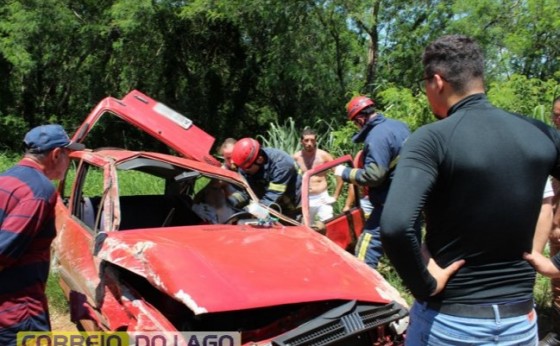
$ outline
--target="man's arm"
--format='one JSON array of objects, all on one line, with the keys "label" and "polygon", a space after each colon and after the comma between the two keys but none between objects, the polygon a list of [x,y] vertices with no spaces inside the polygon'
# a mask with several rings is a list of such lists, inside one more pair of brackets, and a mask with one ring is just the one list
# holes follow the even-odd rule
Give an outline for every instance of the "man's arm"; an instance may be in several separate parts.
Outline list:
[{"label": "man's arm", "polygon": [[385,252],[405,284],[416,298],[422,300],[427,298],[434,293],[440,284],[428,270],[429,256],[423,255],[420,236],[421,226],[420,216],[429,192],[437,180],[438,174],[440,148],[425,130],[420,129],[409,138],[401,153],[401,158],[396,170],[383,211],[381,221],[381,238]]},{"label": "man's arm", "polygon": [[[249,194],[243,189],[239,189],[230,184],[231,189],[228,189],[228,194],[227,201],[231,207],[236,208],[241,208],[248,204],[250,199]],[[244,173],[240,171],[240,174],[248,183],[251,187],[251,179]]]},{"label": "man's arm", "polygon": [[557,206],[555,213],[553,204],[554,198],[550,180],[547,180],[541,209],[537,223],[533,243],[533,249],[531,254],[525,253],[524,258],[542,275],[552,278],[560,278],[560,264],[557,258],[548,258],[543,255],[543,251],[547,240],[553,242],[557,242],[560,235],[557,221],[560,213]]},{"label": "man's arm", "polygon": [[[557,155],[556,162],[550,173],[553,178],[560,180],[560,153],[560,135],[560,131],[552,127],[546,126],[541,123],[536,123],[540,126],[545,126],[545,130],[548,134],[556,148]],[[558,226],[560,226],[560,211],[558,208],[558,204],[556,210],[554,211],[553,220],[554,229],[551,231],[555,235],[559,235]],[[551,262],[555,265],[556,268],[560,268],[560,252],[551,258]],[[544,275],[549,276],[549,275],[544,274],[536,267],[537,271]],[[530,259],[531,264],[536,265]],[[531,120],[535,122],[532,118]]]},{"label": "man's arm", "polygon": [[295,168],[292,163],[288,163],[284,164],[280,163],[276,164],[271,175],[271,180],[268,185],[264,194],[260,201],[263,205],[269,206],[274,203],[276,203],[281,196],[286,192],[288,184],[290,180],[297,172]]},{"label": "man's arm", "polygon": [[376,187],[381,185],[386,181],[399,158],[400,157],[391,158],[391,149],[389,144],[385,138],[374,138],[374,142],[368,145],[369,149],[363,151],[365,152],[364,165],[362,168],[347,168],[338,172],[343,181],[356,184],[362,186],[367,186]]},{"label": "man's arm", "polygon": [[[551,258],[545,257],[542,253],[542,249],[538,248],[539,244],[535,245],[535,239],[533,245],[533,251],[530,253],[524,253],[523,258],[529,262],[535,269],[539,273],[544,276],[551,278],[560,278],[560,253]],[[555,221],[551,222],[552,227],[552,231],[546,232],[549,236],[549,241],[559,241],[556,239],[550,239],[553,237],[560,236],[558,226],[556,223],[557,216],[560,212],[557,207],[552,219]],[[536,231],[540,233],[539,237],[543,237],[544,230]],[[534,237],[538,237],[536,233]]]},{"label": "man's arm", "polygon": [[346,211],[351,209],[355,202],[355,188],[353,184],[350,184],[348,187],[348,193],[343,209],[343,211]]},{"label": "man's arm", "polygon": [[[333,196],[336,201],[340,195],[342,191],[343,185],[343,181],[341,177],[335,175],[336,183],[335,190]],[[330,162],[334,160],[334,159],[331,154],[325,151],[321,150],[323,154],[323,159],[324,163]]]},{"label": "man's arm", "polygon": [[529,262],[535,269],[539,273],[544,276],[551,278],[560,278],[560,263],[555,263],[554,258],[548,258],[543,255],[540,252],[534,251],[531,253],[524,253],[523,258]]},{"label": "man's arm", "polygon": [[384,250],[399,275],[415,297],[419,299],[424,299],[430,296],[435,290],[438,283],[428,270],[425,259],[422,255],[420,237],[420,226],[419,221],[424,201],[431,186],[435,180],[435,176],[420,169],[409,167],[405,164],[398,166],[382,213],[381,224],[381,238]]},{"label": "man's arm", "polygon": [[552,196],[543,198],[540,212],[535,231],[533,242],[533,251],[538,251],[536,252],[542,253],[547,242],[553,225],[553,215]]},{"label": "man's arm", "polygon": [[346,182],[356,184],[362,186],[368,186],[377,187],[385,182],[389,175],[389,169],[372,162],[368,164],[363,168],[346,168],[341,171],[337,174],[336,167],[335,170],[335,174],[341,177],[342,180]]}]

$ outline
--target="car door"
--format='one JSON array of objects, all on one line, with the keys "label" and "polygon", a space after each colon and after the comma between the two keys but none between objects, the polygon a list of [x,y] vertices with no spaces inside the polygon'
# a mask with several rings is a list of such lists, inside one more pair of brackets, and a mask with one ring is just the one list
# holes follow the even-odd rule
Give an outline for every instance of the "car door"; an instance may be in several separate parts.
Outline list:
[{"label": "car door", "polygon": [[[313,176],[321,174],[326,175],[329,182],[329,191],[334,191],[334,178],[330,179],[328,175],[333,175],[328,171],[340,164],[345,164],[353,168],[353,161],[351,155],[346,155],[329,162],[325,163],[308,171],[303,175],[302,184],[302,200],[303,222],[305,225],[314,229],[323,234],[341,247],[351,252],[359,236],[363,230],[365,222],[364,214],[359,204],[359,189],[355,185],[345,183],[344,193],[340,196],[338,201],[334,204],[334,216],[330,219],[321,222],[316,220],[310,220],[310,214],[309,191],[310,181]],[[342,211],[342,207],[347,194],[348,189],[353,189],[355,194],[354,203],[350,209],[346,211]]]},{"label": "car door", "polygon": [[96,241],[103,228],[112,229],[111,208],[104,208],[103,205],[111,205],[114,188],[111,182],[114,175],[114,169],[112,165],[96,156],[86,152],[76,152],[72,153],[70,165],[65,178],[60,184],[61,203],[57,203],[57,237],[53,245],[55,257],[54,264],[58,270],[63,290],[69,301],[71,317],[73,321],[84,320],[95,320],[97,325],[111,323],[104,320],[99,310],[110,305],[103,301],[106,297],[102,280],[100,261],[95,257]]}]

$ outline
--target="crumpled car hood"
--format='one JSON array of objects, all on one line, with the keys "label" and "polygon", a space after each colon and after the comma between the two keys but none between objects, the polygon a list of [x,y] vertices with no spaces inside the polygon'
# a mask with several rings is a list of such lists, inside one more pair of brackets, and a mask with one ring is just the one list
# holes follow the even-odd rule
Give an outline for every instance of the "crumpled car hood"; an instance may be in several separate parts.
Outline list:
[{"label": "crumpled car hood", "polygon": [[147,229],[105,233],[98,237],[97,257],[143,276],[157,288],[187,305],[195,314],[246,309],[294,303],[338,299],[385,303],[397,299],[398,293],[375,271],[355,259],[326,238],[302,227],[259,228],[248,226],[205,225],[206,226]]}]

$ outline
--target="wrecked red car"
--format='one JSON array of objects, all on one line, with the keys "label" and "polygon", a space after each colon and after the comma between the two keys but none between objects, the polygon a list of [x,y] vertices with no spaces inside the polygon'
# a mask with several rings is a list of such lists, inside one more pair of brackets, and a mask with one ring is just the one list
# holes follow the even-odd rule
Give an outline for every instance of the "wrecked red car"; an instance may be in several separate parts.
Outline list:
[{"label": "wrecked red car", "polygon": [[[243,345],[398,345],[403,343],[408,313],[403,299],[381,276],[343,249],[356,235],[355,231],[364,220],[358,208],[335,217],[325,225],[326,233],[339,238],[339,244],[312,229],[273,210],[267,210],[268,218],[257,217],[246,210],[233,210],[224,203],[224,196],[230,188],[246,190],[256,204],[258,199],[240,174],[221,168],[210,152],[214,139],[180,114],[136,90],[121,99],[106,98],[95,108],[72,138],[85,143],[89,149],[71,153],[71,163],[65,178],[59,185],[60,198],[56,207],[57,237],[53,244],[53,263],[70,306],[72,320],[88,331],[240,331]],[[109,129],[115,131],[127,124],[168,149],[170,153],[124,149],[127,145],[100,147],[103,138],[99,131]],[[304,191],[303,219],[308,208]],[[333,164],[348,160],[343,158]]]}]

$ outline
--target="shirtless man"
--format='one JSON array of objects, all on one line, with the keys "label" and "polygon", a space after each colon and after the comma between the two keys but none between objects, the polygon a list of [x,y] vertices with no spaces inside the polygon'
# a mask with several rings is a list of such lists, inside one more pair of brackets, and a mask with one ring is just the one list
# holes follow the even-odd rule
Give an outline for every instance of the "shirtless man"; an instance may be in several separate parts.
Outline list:
[{"label": "shirtless man", "polygon": [[[333,217],[333,209],[332,205],[337,199],[340,194],[342,187],[342,181],[340,177],[337,177],[337,182],[333,198],[330,196],[328,190],[328,184],[326,176],[326,171],[322,174],[313,176],[310,181],[309,201],[310,209],[310,221],[314,222],[317,216],[320,221],[324,221]],[[326,162],[332,161],[333,157],[327,152],[317,148],[316,135],[315,131],[307,127],[303,132],[301,138],[301,142],[303,149],[295,153],[293,157],[297,163],[302,173],[307,171]]]}]

